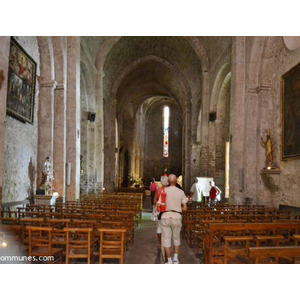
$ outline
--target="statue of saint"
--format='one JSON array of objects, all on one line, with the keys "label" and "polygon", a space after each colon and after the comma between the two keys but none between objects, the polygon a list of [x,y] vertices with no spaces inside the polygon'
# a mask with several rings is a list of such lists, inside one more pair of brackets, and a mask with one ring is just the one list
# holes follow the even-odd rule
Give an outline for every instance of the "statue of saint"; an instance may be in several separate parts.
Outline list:
[{"label": "statue of saint", "polygon": [[47,177],[48,179],[50,178],[52,179],[53,172],[52,171],[51,161],[51,157],[47,156],[49,157],[46,157],[46,161],[44,163],[43,171],[43,175]]},{"label": "statue of saint", "polygon": [[267,167],[272,167],[273,165],[273,146],[271,138],[271,132],[270,134],[271,129],[269,129],[266,136],[266,141],[263,140],[263,138],[261,138],[261,144],[266,150],[266,155]]},{"label": "statue of saint", "polygon": [[47,156],[43,166],[42,177],[42,183],[41,188],[44,189],[47,187],[45,186],[49,186],[49,182],[51,185],[54,178],[53,177],[53,172],[51,162],[51,157]]}]

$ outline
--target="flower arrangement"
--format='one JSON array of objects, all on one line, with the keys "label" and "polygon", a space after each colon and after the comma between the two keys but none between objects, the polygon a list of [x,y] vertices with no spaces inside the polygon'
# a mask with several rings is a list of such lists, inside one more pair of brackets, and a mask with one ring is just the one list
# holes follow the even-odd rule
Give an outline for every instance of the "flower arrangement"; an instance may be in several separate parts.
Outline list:
[{"label": "flower arrangement", "polygon": [[45,184],[44,182],[43,187],[45,190],[45,194],[48,194],[49,189],[50,190],[54,191],[55,189],[53,186],[53,184],[51,180],[52,179],[46,179]]},{"label": "flower arrangement", "polygon": [[132,174],[134,175],[128,175],[128,181],[130,186],[134,185],[138,185],[140,184],[142,179],[137,176],[138,175]]}]

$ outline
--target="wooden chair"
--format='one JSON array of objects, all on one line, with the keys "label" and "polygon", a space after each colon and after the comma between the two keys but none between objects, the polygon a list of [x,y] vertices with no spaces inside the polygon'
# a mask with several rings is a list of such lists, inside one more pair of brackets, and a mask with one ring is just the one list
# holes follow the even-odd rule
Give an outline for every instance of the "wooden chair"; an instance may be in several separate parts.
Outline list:
[{"label": "wooden chair", "polygon": [[103,264],[103,259],[119,259],[120,264],[124,264],[124,245],[125,235],[127,231],[127,229],[123,228],[114,228],[116,229],[110,228],[99,228],[97,229],[100,234],[99,260],[99,264]]},{"label": "wooden chair", "polygon": [[28,250],[27,245],[28,247],[29,241],[29,233],[26,227],[28,226],[41,227],[43,226],[43,218],[23,218],[21,219],[20,220],[20,225],[22,226],[21,235],[21,242],[23,250]]},{"label": "wooden chair", "polygon": [[70,219],[46,219],[45,223],[46,223],[47,226],[52,228],[52,243],[55,247],[59,247],[63,249],[63,257],[67,256],[66,255],[66,250],[67,234],[64,228],[68,228],[71,221]]},{"label": "wooden chair", "polygon": [[[30,262],[41,262],[45,261],[50,264],[51,263],[62,263],[62,248],[54,248],[52,245],[52,228],[44,227],[25,226],[29,234],[29,257],[31,258]],[[39,258],[44,257],[44,260]]]},{"label": "wooden chair", "polygon": [[67,228],[63,229],[65,230],[67,234],[66,247],[66,264],[70,264],[69,263],[71,259],[75,259],[77,262],[77,259],[86,259],[88,264],[90,264],[91,260],[91,237],[93,233],[93,228]]}]

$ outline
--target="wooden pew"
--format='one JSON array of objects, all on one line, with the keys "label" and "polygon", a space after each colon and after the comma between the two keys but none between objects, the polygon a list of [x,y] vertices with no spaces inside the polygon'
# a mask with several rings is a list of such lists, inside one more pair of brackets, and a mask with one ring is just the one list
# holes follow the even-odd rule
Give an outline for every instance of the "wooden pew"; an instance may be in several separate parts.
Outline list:
[{"label": "wooden pew", "polygon": [[213,257],[217,255],[221,256],[224,255],[224,245],[217,242],[221,235],[229,235],[225,233],[231,231],[229,232],[243,231],[245,235],[255,235],[258,231],[260,236],[264,231],[267,233],[271,232],[271,235],[275,235],[279,234],[284,231],[288,232],[288,237],[292,236],[293,234],[297,234],[300,230],[300,222],[290,222],[252,223],[228,223],[224,222],[222,223],[209,223],[208,228],[205,234],[205,243],[204,247],[205,263],[213,263]]},{"label": "wooden pew", "polygon": [[250,264],[256,263],[254,264],[269,264],[280,263],[282,258],[282,262],[299,263],[300,253],[300,246],[270,246],[268,247],[249,247],[247,257],[239,256],[238,254],[237,258],[243,263]]}]

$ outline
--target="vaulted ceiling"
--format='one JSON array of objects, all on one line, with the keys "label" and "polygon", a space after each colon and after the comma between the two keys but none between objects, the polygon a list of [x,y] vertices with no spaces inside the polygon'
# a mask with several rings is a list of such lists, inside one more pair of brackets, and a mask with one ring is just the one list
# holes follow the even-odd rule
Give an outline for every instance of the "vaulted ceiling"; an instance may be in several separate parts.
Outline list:
[{"label": "vaulted ceiling", "polygon": [[202,87],[202,72],[209,71],[212,65],[217,61],[222,49],[232,42],[230,37],[164,37],[158,36],[154,37],[148,36],[143,37],[139,36],[123,37],[98,37],[82,37],[91,58],[97,68],[102,68],[105,74],[104,81],[104,88],[110,97],[117,100],[117,109],[124,108],[129,102],[136,112],[138,107],[146,100],[152,97],[159,97],[172,99],[177,102],[183,110],[186,102],[191,99],[196,95],[200,95]]}]

